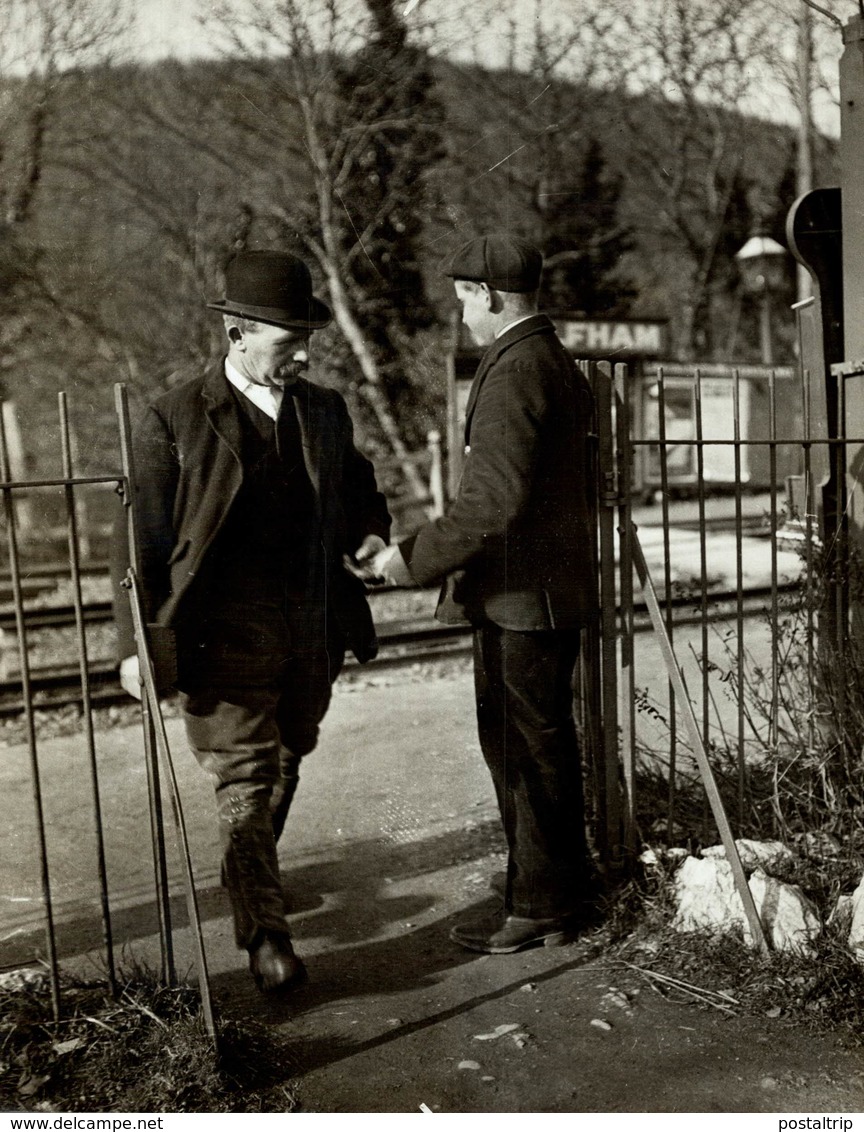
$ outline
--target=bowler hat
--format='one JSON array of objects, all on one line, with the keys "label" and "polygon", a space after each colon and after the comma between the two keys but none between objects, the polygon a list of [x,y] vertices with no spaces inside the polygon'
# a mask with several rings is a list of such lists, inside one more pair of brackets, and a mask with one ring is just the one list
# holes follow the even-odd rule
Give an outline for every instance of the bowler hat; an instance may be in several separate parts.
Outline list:
[{"label": "bowler hat", "polygon": [[296,256],[286,253],[267,250],[241,252],[229,262],[225,274],[226,298],[206,304],[210,309],[288,328],[318,329],[327,325],[333,317],[329,307],[313,295],[311,276],[307,265]]},{"label": "bowler hat", "polygon": [[452,258],[446,274],[457,280],[485,282],[493,289],[508,292],[535,292],[539,285],[543,261],[542,253],[527,241],[507,236],[486,235],[470,240],[456,251]]}]

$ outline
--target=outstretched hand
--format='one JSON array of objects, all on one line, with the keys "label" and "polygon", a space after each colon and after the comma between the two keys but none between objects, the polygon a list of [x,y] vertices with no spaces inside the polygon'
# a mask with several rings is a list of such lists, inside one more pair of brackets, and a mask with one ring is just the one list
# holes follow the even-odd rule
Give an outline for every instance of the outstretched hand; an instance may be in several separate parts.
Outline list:
[{"label": "outstretched hand", "polygon": [[380,550],[374,557],[371,566],[375,577],[387,584],[397,586],[404,586],[417,585],[410,573],[397,543]]},{"label": "outstretched hand", "polygon": [[375,555],[383,550],[386,546],[384,540],[378,535],[371,534],[366,537],[353,555],[343,555],[343,564],[346,570],[354,576],[366,582],[371,582],[377,580],[373,572],[371,565]]}]

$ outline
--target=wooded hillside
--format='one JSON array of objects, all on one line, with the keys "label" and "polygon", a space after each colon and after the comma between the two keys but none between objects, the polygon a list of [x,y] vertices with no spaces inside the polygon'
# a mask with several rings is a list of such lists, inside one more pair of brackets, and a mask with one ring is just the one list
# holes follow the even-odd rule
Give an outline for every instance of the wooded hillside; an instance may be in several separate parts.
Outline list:
[{"label": "wooded hillside", "polygon": [[[792,132],[724,107],[563,80],[550,74],[487,70],[434,59],[409,44],[388,0],[369,0],[370,23],[363,50],[348,55],[296,49],[284,56],[64,71],[45,80],[7,80],[2,89],[5,125],[0,177],[5,213],[0,259],[3,390],[16,403],[33,471],[57,464],[56,390],[67,389],[79,437],[82,471],[114,465],[112,384],[126,380],[140,397],[165,385],[172,373],[221,349],[221,321],[203,305],[222,294],[221,272],[238,248],[272,246],[294,251],[310,261],[319,291],[337,311],[336,323],[313,341],[316,376],[344,390],[358,422],[361,444],[375,456],[421,446],[427,428],[442,425],[453,288],[439,269],[453,247],[476,233],[506,229],[539,242],[552,265],[544,282],[547,305],[591,314],[669,318],[674,354],[691,359],[748,361],[759,355],[754,317],[738,288],[734,254],[759,224],[781,239],[783,218],[795,195]],[[819,184],[835,183],[833,146],[821,140],[815,165]],[[781,348],[790,357],[788,327]]]}]

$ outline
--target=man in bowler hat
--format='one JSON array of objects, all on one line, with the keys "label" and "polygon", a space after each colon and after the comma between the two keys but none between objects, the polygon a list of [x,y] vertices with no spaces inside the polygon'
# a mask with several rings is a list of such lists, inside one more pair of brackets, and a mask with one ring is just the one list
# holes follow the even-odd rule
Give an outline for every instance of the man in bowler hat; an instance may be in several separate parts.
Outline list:
[{"label": "man in bowler hat", "polygon": [[[387,543],[391,521],[370,464],[355,448],[351,420],[341,395],[306,379],[311,334],[331,321],[330,309],[314,295],[309,270],[299,258],[276,251],[248,251],[237,256],[226,268],[226,297],[207,305],[223,314],[228,355],[175,378],[170,387],[147,408],[135,430],[133,502],[139,538],[140,580],[146,615],[154,637],[168,633],[176,644],[175,687],[180,691],[188,740],[195,756],[214,781],[223,854],[222,875],[231,901],[237,946],[248,951],[251,972],[262,992],[281,991],[305,978],[304,963],[293,953],[275,849],[297,784],[300,759],[312,751],[347,647],[363,662],[376,654],[375,632],[357,565]],[[123,685],[132,695],[140,695],[137,658],[127,596],[120,591],[115,601]],[[115,580],[125,576],[129,555],[123,522],[118,527]]]},{"label": "man in bowler hat", "polygon": [[573,679],[582,629],[596,614],[596,579],[587,470],[594,407],[588,382],[557,337],[551,320],[536,309],[543,256],[536,248],[520,240],[491,235],[469,241],[454,254],[449,269],[467,328],[484,349],[466,407],[464,468],[458,495],[444,516],[423,525],[415,535],[377,554],[369,572],[393,583],[426,585],[447,578],[436,613],[440,620],[468,619],[473,624],[476,706],[481,747],[492,776],[509,851],[502,906],[476,922],[455,926],[450,938],[470,950],[507,954],[566,932],[583,921],[590,905],[592,870],[586,842],[580,756],[573,711]]}]

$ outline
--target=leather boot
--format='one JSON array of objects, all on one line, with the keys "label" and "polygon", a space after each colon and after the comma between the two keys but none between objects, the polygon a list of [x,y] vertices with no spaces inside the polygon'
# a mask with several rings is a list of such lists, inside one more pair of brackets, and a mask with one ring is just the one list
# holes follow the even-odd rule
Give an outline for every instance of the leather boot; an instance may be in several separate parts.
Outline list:
[{"label": "leather boot", "polygon": [[280,993],[307,980],[307,972],[303,962],[296,956],[289,936],[274,932],[261,931],[254,945],[249,948],[251,973],[259,990],[267,994]]}]

